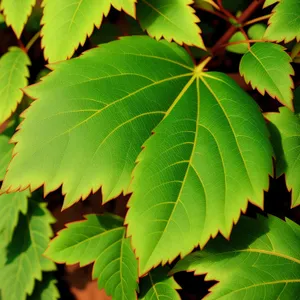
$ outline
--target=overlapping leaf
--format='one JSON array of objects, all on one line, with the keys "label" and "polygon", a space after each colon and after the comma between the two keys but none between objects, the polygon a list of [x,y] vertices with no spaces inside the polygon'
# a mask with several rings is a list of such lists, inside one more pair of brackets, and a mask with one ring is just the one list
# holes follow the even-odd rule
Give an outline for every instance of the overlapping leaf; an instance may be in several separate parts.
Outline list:
[{"label": "overlapping leaf", "polygon": [[8,137],[4,135],[0,135],[0,181],[2,181],[5,175],[7,167],[11,159],[13,149],[13,145],[11,144],[9,144],[9,139]]},{"label": "overlapping leaf", "polygon": [[103,45],[99,48],[89,51],[79,58],[54,65],[55,70],[40,83],[27,89],[28,94],[37,99],[26,113],[22,128],[13,139],[18,142],[15,151],[16,155],[13,160],[3,186],[4,190],[15,190],[27,188],[29,184],[33,190],[45,183],[45,194],[57,188],[63,183],[63,192],[66,196],[63,207],[68,207],[81,198],[86,198],[92,190],[97,191],[102,184],[103,202],[115,197],[128,187],[137,156],[143,143],[150,135],[152,130],[163,117],[165,112],[188,81],[193,71],[193,64],[188,54],[175,44],[164,42],[158,42],[148,37],[131,37]]},{"label": "overlapping leaf", "polygon": [[1,11],[2,9],[5,16],[7,25],[12,27],[18,38],[20,37],[26,22],[29,16],[36,1],[37,0],[2,0],[1,3]]},{"label": "overlapping leaf", "polygon": [[216,280],[221,282],[212,287],[210,294],[206,298],[211,300],[216,299],[228,300],[243,299],[298,299],[300,294],[300,255],[299,251],[300,235],[300,226],[287,219],[285,222],[275,217],[269,216],[269,218],[260,217],[256,220],[243,217],[233,231],[230,241],[226,241],[222,238],[218,238],[207,245],[203,251],[196,252],[186,257],[175,266],[173,272],[186,270],[195,272],[195,274],[207,274],[206,280]]},{"label": "overlapping leaf", "polygon": [[179,253],[186,254],[197,244],[205,244],[211,235],[221,231],[225,236],[229,236],[233,222],[238,220],[241,211],[246,209],[248,199],[258,206],[263,205],[263,190],[268,187],[268,174],[272,172],[272,152],[265,123],[257,105],[233,80],[220,73],[203,73],[200,67],[194,68],[189,55],[179,46],[162,41],[158,42],[148,37],[130,37],[101,46],[78,58],[54,66],[55,70],[40,83],[26,90],[32,97],[38,98],[27,111],[20,130],[13,139],[17,143],[14,156],[3,184],[3,192],[21,190],[31,185],[33,190],[45,183],[45,193],[58,188],[63,182],[63,191],[66,195],[64,207],[69,206],[81,197],[86,198],[91,190],[96,191],[101,185],[105,201],[127,189],[131,179],[131,174],[141,147],[156,126],[155,133],[145,144],[146,148],[139,157],[132,187],[133,195],[127,220],[136,252],[140,258],[140,272],[145,272],[162,261],[173,260]]},{"label": "overlapping leaf", "polygon": [[280,1],[278,0],[266,0],[264,3],[264,8],[265,8],[274,4]]},{"label": "overlapping leaf", "polygon": [[205,49],[201,36],[200,37],[201,32],[200,28],[195,24],[200,21],[194,13],[194,9],[189,6],[194,2],[190,0],[140,0],[137,5],[137,16],[143,29],[146,29],[150,36],[154,36],[157,40],[163,37],[168,41],[173,40],[180,44],[184,43],[188,45],[193,45]]},{"label": "overlapping leaf", "polygon": [[257,89],[263,96],[266,90],[272,97],[276,97],[279,101],[289,108],[293,109],[292,99],[293,95],[291,88],[293,87],[293,82],[290,76],[294,74],[294,71],[290,63],[292,58],[285,52],[283,46],[271,43],[255,43],[250,49],[242,58],[240,65],[240,72],[242,76],[244,76],[246,82],[251,83],[252,87]]},{"label": "overlapping leaf", "polygon": [[295,92],[295,111],[294,113],[283,107],[280,108],[280,113],[268,113],[264,115],[270,122],[269,127],[271,134],[272,142],[276,156],[276,172],[277,178],[283,174],[286,174],[286,182],[289,189],[292,189],[292,199],[291,208],[300,205],[300,182],[299,178],[300,170],[300,87]]},{"label": "overlapping leaf", "polygon": [[50,247],[46,250],[46,255],[57,262],[63,262],[69,264],[80,263],[81,266],[89,264],[95,261],[93,272],[93,278],[98,278],[98,284],[100,289],[104,288],[107,294],[113,296],[113,300],[126,299],[131,300],[136,298],[137,283],[138,277],[137,262],[130,244],[130,240],[125,237],[125,229],[123,226],[123,220],[119,217],[107,214],[102,216],[88,215],[85,221],[69,224],[67,229],[61,231],[58,236],[51,242]]},{"label": "overlapping leaf", "polygon": [[4,267],[0,269],[0,289],[5,300],[25,300],[27,294],[30,295],[32,293],[36,279],[41,281],[42,277],[42,271],[48,271],[56,269],[54,263],[42,256],[48,244],[52,231],[50,225],[54,220],[43,206],[31,201],[27,215],[21,215],[19,221],[18,225],[15,230],[12,241],[8,246],[6,263]]},{"label": "overlapping leaf", "polygon": [[27,84],[27,78],[29,75],[28,65],[30,65],[30,61],[26,53],[19,48],[15,47],[10,47],[9,52],[3,55],[0,60],[0,124],[2,124],[11,114],[16,108],[22,99],[23,94],[20,89],[25,87]]},{"label": "overlapping leaf", "polygon": [[[247,43],[244,35],[240,32],[236,32],[231,38],[229,41],[229,43],[241,42],[240,44],[227,45],[226,50],[234,53],[243,54],[247,52],[248,50],[248,43]],[[242,43],[243,40],[244,43]]]},{"label": "overlapping leaf", "polygon": [[[297,41],[300,41],[300,20],[299,16],[300,8],[300,0],[281,0],[274,8],[273,14],[269,20],[269,25],[265,34],[265,36],[268,40],[280,42],[283,41],[286,43],[294,39],[297,39]],[[276,1],[271,1],[272,4]]]},{"label": "overlapping leaf", "polygon": [[159,267],[150,272],[147,276],[141,279],[140,286],[140,291],[139,300],[158,300],[165,299],[180,300],[180,297],[176,290],[180,289],[180,287],[177,283],[172,276],[168,276],[169,269],[165,267]]},{"label": "overlapping leaf", "polygon": [[118,10],[125,10],[130,16],[135,16],[135,4],[136,0],[107,0],[103,1],[95,0],[44,0],[44,15],[42,21],[44,25],[42,29],[42,46],[45,48],[44,51],[45,58],[52,62],[63,60],[72,56],[75,50],[80,44],[83,45],[86,39],[86,37],[91,35],[95,26],[99,28],[101,24],[103,16],[107,16],[110,10],[111,5],[115,7]]},{"label": "overlapping leaf", "polygon": [[40,281],[36,282],[33,294],[29,297],[28,296],[28,300],[55,300],[60,298],[59,292],[56,286],[56,281],[51,273],[46,273],[46,271],[43,275],[42,281]]}]

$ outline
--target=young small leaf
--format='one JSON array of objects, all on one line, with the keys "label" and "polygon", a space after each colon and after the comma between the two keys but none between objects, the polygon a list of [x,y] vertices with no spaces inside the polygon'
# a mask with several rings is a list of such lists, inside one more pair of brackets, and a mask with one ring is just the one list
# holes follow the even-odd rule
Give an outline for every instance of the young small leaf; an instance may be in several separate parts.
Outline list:
[{"label": "young small leaf", "polygon": [[20,89],[27,86],[27,77],[29,77],[29,73],[28,66],[30,65],[30,61],[26,53],[19,48],[15,47],[10,47],[9,52],[3,55],[0,60],[0,124],[10,117],[13,111],[15,110],[22,99],[23,94]]},{"label": "young small leaf", "polygon": [[269,40],[279,42],[283,41],[286,43],[294,39],[300,42],[300,20],[299,16],[300,8],[300,0],[282,0],[274,7],[273,14],[269,20],[268,24],[269,24],[265,34],[265,38]]},{"label": "young small leaf", "polygon": [[293,94],[291,89],[293,86],[293,82],[290,76],[294,74],[294,71],[290,63],[292,58],[286,53],[281,45],[270,43],[255,43],[250,49],[242,58],[240,65],[240,74],[244,77],[246,82],[251,83],[252,87],[257,89],[263,96],[266,90],[270,96],[279,100],[283,104],[292,110],[293,110],[293,106],[292,102]]},{"label": "young small leaf", "polygon": [[52,232],[50,224],[53,223],[53,218],[44,206],[38,204],[33,201],[30,201],[27,215],[20,215],[19,223],[15,230],[12,241],[8,246],[7,257],[6,262],[4,267],[0,269],[0,289],[5,300],[26,300],[26,295],[30,295],[33,291],[35,280],[42,280],[42,271],[48,271],[55,270],[55,264],[49,260],[42,256],[49,242]]},{"label": "young small leaf", "polygon": [[280,1],[281,0],[266,0],[263,7],[265,8],[274,4]]},{"label": "young small leaf", "polygon": [[98,278],[98,283],[99,289],[104,288],[107,294],[112,296],[115,300],[124,299],[132,300],[136,298],[137,283],[138,279],[137,261],[134,255],[129,239],[125,237],[125,229],[123,226],[123,220],[119,217],[107,214],[102,216],[88,215],[85,221],[68,224],[68,228],[60,231],[58,235],[51,243],[45,254],[56,262],[69,264],[80,263],[81,266],[89,264],[95,261],[93,271],[93,279]]},{"label": "young small leaf", "polygon": [[0,135],[0,181],[2,181],[4,177],[9,163],[12,157],[13,145],[11,144],[9,144],[9,139],[8,137],[4,135]]},{"label": "young small leaf", "polygon": [[137,16],[143,29],[146,29],[150,36],[154,37],[158,40],[163,37],[169,42],[172,40],[180,44],[184,43],[188,45],[193,45],[205,49],[201,35],[201,31],[197,24],[200,21],[194,13],[194,9],[189,5],[194,2],[190,0],[140,0],[137,5]]},{"label": "young small leaf", "polygon": [[132,16],[135,16],[135,4],[136,0],[104,0],[82,0],[78,1],[70,0],[44,0],[44,15],[42,21],[43,26],[42,31],[42,45],[44,48],[44,56],[50,63],[63,60],[72,56],[74,52],[80,44],[83,45],[87,37],[91,35],[95,25],[98,29],[102,22],[103,16],[107,16],[110,10],[111,5],[115,7],[118,10],[123,10]]},{"label": "young small leaf", "polygon": [[254,40],[258,40],[262,39],[265,33],[267,26],[263,23],[258,23],[249,27],[248,31],[247,31],[249,38]]},{"label": "young small leaf", "polygon": [[275,217],[271,216],[267,218],[260,216],[257,220],[243,217],[233,231],[229,242],[220,237],[212,241],[206,246],[204,250],[196,252],[188,256],[178,263],[173,270],[172,273],[180,271],[193,271],[197,274],[206,274],[206,280],[216,280],[220,282],[211,288],[211,293],[205,297],[210,300],[225,299],[223,300],[248,299],[298,299],[300,292],[300,255],[299,251],[300,235],[300,226],[293,222],[287,219],[285,222]]},{"label": "young small leaf", "polygon": [[[241,54],[245,54],[248,50],[248,43],[246,42],[244,43],[242,43],[234,45],[230,45],[226,47],[226,50],[231,52]],[[235,42],[246,41],[246,40],[244,36],[241,32],[236,32],[231,38],[229,41],[229,43]]]},{"label": "young small leaf", "polygon": [[56,281],[51,273],[50,274],[45,272],[44,271],[42,281],[38,281],[36,282],[33,294],[26,299],[29,300],[56,300],[60,298],[60,295],[58,290],[56,286]]},{"label": "young small leaf", "polygon": [[267,190],[269,183],[268,174],[272,174],[272,152],[265,123],[257,105],[231,78],[224,74],[216,72],[207,72],[194,75],[179,94],[161,122],[154,130],[154,134],[147,140],[142,151],[137,160],[137,165],[133,173],[131,189],[133,193],[129,201],[129,209],[126,219],[128,235],[132,237],[132,243],[139,261],[139,269],[142,275],[159,264],[174,260],[179,254],[183,256],[191,252],[196,245],[204,246],[211,236],[215,236],[219,231],[228,238],[233,224],[239,219],[241,211],[245,211],[249,199],[253,204],[263,207],[263,190]]},{"label": "young small leaf", "polygon": [[181,289],[181,288],[177,283],[172,276],[168,276],[169,268],[165,267],[158,267],[152,271],[145,277],[141,279],[140,285],[140,291],[139,300],[157,300],[166,299],[179,300],[181,299],[179,295],[176,290]]},{"label": "young small leaf", "polygon": [[35,4],[36,0],[2,0],[1,5],[1,11],[2,9],[5,16],[7,25],[12,27],[17,37],[20,38],[21,34],[30,14],[31,14],[32,8]]},{"label": "young small leaf", "polygon": [[102,184],[103,201],[105,202],[119,195],[123,190],[127,190],[136,159],[144,142],[150,135],[152,130],[163,118],[164,114],[190,78],[193,71],[193,64],[188,54],[176,44],[170,44],[165,41],[158,42],[146,36],[144,37],[129,37],[103,45],[99,48],[87,52],[78,58],[53,65],[54,72],[43,78],[41,82],[27,89],[27,93],[37,99],[23,115],[25,119],[20,130],[12,139],[19,142],[14,151],[18,154],[14,157],[1,190],[14,191],[27,188],[30,184],[32,191],[45,183],[45,195],[62,185],[65,196],[64,208],[70,206],[81,198],[85,199],[92,191],[96,192]]},{"label": "young small leaf", "polygon": [[295,92],[295,111],[294,113],[284,107],[279,108],[280,113],[266,113],[265,116],[270,122],[269,127],[271,134],[271,139],[276,155],[276,172],[277,178],[283,174],[286,174],[286,180],[287,186],[292,192],[292,200],[291,207],[295,207],[300,204],[300,183],[299,179],[300,169],[300,159],[299,161],[300,153],[300,88],[297,88]]}]

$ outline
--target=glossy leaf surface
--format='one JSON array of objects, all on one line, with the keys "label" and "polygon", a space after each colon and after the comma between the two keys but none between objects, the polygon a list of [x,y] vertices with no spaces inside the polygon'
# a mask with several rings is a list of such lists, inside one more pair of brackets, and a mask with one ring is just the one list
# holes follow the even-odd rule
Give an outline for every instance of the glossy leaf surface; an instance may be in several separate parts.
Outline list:
[{"label": "glossy leaf surface", "polygon": [[148,34],[156,38],[157,39],[164,38],[168,41],[174,40],[176,42],[180,44],[184,43],[188,45],[193,45],[205,49],[202,39],[200,35],[201,31],[197,24],[201,20],[194,14],[194,10],[190,5],[194,2],[190,0],[140,0],[137,5],[137,16],[140,21],[142,28],[147,30]]},{"label": "glossy leaf surface", "polygon": [[279,113],[268,113],[264,115],[270,122],[269,127],[271,134],[271,138],[276,156],[276,175],[278,177],[285,173],[287,186],[289,190],[292,189],[292,199],[291,208],[300,205],[300,182],[299,178],[300,170],[300,88],[297,88],[295,92],[295,112],[293,113],[288,109],[283,107],[279,108]]},{"label": "glossy leaf surface", "polygon": [[22,99],[23,94],[21,88],[27,87],[27,77],[29,77],[29,73],[28,66],[30,65],[30,61],[26,53],[19,48],[15,47],[10,47],[9,52],[3,55],[0,60],[0,124],[10,117],[10,116],[15,110]]},{"label": "glossy leaf surface", "polygon": [[26,22],[29,16],[36,1],[37,0],[2,0],[1,3],[1,11],[2,9],[5,16],[7,25],[12,27],[18,38],[20,37]]},{"label": "glossy leaf surface", "polygon": [[0,287],[4,300],[25,300],[27,294],[30,295],[33,291],[35,280],[42,280],[42,271],[50,271],[55,269],[55,264],[44,257],[42,255],[48,245],[52,232],[50,224],[53,223],[53,219],[49,212],[42,206],[32,201],[31,201],[27,215],[21,215],[17,226],[14,233],[12,241],[8,246],[6,262],[4,267],[0,269]]},{"label": "glossy leaf surface", "polygon": [[292,58],[285,52],[283,46],[271,43],[255,43],[250,49],[242,58],[240,65],[240,74],[244,77],[246,82],[251,84],[253,88],[256,88],[263,96],[266,90],[271,97],[276,98],[283,104],[289,108],[293,109],[292,99],[293,95],[291,88],[293,87],[293,82],[291,76],[295,73],[290,63]]},{"label": "glossy leaf surface", "polygon": [[140,291],[139,300],[157,300],[166,299],[179,300],[181,299],[179,295],[176,290],[180,289],[180,287],[174,279],[173,277],[168,275],[169,269],[165,267],[159,267],[150,272],[147,276],[141,279],[140,286]]},{"label": "glossy leaf surface", "polygon": [[130,240],[125,237],[125,229],[123,226],[123,220],[119,217],[107,214],[102,216],[88,215],[85,221],[68,224],[68,228],[59,232],[58,236],[51,243],[45,254],[56,262],[71,264],[79,263],[81,266],[89,264],[95,261],[93,271],[93,279],[98,278],[98,283],[99,289],[104,288],[107,295],[111,295],[115,300],[124,299],[132,300],[136,298],[137,283],[138,279],[137,262],[130,244]]},{"label": "glossy leaf surface", "polygon": [[227,241],[220,237],[208,244],[203,251],[196,252],[186,257],[175,266],[173,272],[184,271],[182,270],[193,271],[197,274],[206,274],[206,280],[214,280],[221,281],[211,288],[211,293],[205,297],[210,300],[217,299],[227,300],[250,299],[280,299],[284,300],[297,299],[300,293],[300,255],[299,251],[300,235],[300,226],[293,222],[287,219],[285,222],[275,217],[271,216],[267,218],[260,216],[257,220],[243,217],[233,230],[230,241]]},{"label": "glossy leaf surface", "polygon": [[279,42],[283,41],[286,43],[294,39],[300,40],[300,20],[299,16],[300,8],[300,0],[282,0],[274,7],[273,14],[269,20],[269,25],[265,34],[265,38],[269,40]]},{"label": "glossy leaf surface", "polygon": [[123,10],[132,16],[135,16],[135,4],[136,0],[107,0],[103,1],[95,0],[80,0],[76,1],[72,0],[44,0],[44,13],[42,21],[44,25],[42,29],[42,46],[45,48],[44,51],[45,58],[49,60],[50,63],[63,60],[72,56],[74,52],[80,44],[83,45],[87,37],[91,35],[95,25],[98,29],[102,22],[103,16],[107,16],[110,10],[111,5],[118,10]]}]

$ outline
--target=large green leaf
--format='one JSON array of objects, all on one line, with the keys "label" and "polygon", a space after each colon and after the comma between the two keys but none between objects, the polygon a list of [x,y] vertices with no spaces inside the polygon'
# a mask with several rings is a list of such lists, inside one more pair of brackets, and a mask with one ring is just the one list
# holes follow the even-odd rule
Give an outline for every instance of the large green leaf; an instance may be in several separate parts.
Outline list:
[{"label": "large green leaf", "polygon": [[30,61],[26,53],[19,48],[15,47],[10,47],[9,52],[3,55],[0,60],[0,124],[2,124],[12,113],[20,102],[22,98],[23,94],[20,89],[25,87],[27,84],[27,78],[29,75],[28,65],[30,65]]},{"label": "large green leaf", "polygon": [[140,0],[137,5],[137,16],[140,21],[142,28],[147,30],[148,34],[155,37],[157,40],[163,37],[168,41],[173,40],[180,44],[184,43],[188,45],[193,45],[205,49],[202,39],[200,35],[201,29],[195,24],[200,21],[194,13],[194,9],[189,6],[194,2],[190,0]]},{"label": "large green leaf", "polygon": [[7,257],[6,262],[4,267],[0,269],[0,289],[5,300],[25,300],[27,294],[30,295],[33,291],[35,280],[42,280],[42,271],[49,271],[55,269],[55,264],[44,257],[42,255],[48,245],[52,231],[50,225],[53,221],[53,218],[43,205],[39,205],[33,201],[30,201],[27,216],[21,214],[18,225],[15,230],[12,241],[8,246]]},{"label": "large green leaf", "polygon": [[140,292],[139,299],[142,300],[162,300],[160,299],[180,300],[180,297],[176,290],[181,288],[177,283],[172,276],[168,276],[169,269],[165,267],[159,267],[150,272],[147,276],[141,279],[140,285]]},{"label": "large green leaf", "polygon": [[286,53],[281,45],[270,43],[255,43],[242,58],[240,65],[240,72],[242,76],[244,76],[246,82],[251,83],[252,87],[257,89],[263,96],[266,90],[270,96],[278,99],[283,104],[293,110],[292,100],[293,96],[292,89],[293,83],[291,76],[295,73],[290,63],[292,60],[290,56]]},{"label": "large green leaf", "polygon": [[300,205],[300,182],[299,178],[300,170],[300,87],[295,92],[295,113],[291,112],[288,108],[280,107],[280,113],[268,113],[264,115],[270,122],[269,127],[271,134],[271,138],[276,156],[276,172],[277,178],[283,174],[286,174],[286,179],[287,187],[291,190],[292,188],[292,199],[291,208]]},{"label": "large green leaf", "polygon": [[2,0],[1,3],[1,11],[2,9],[5,16],[7,25],[12,27],[18,38],[20,37],[23,30],[25,24],[29,16],[36,1],[37,0]]},{"label": "large green leaf", "polygon": [[126,299],[131,300],[136,298],[137,283],[138,279],[137,261],[134,255],[129,239],[125,237],[125,229],[123,226],[123,219],[112,215],[107,214],[102,216],[88,215],[85,221],[73,223],[69,224],[67,229],[61,231],[55,239],[51,243],[45,254],[56,262],[71,264],[80,263],[81,266],[89,264],[95,261],[93,272],[93,278],[98,278],[98,283],[99,289],[105,288],[106,294],[113,296],[113,299],[119,300]]},{"label": "large green leaf", "polygon": [[80,0],[76,1],[72,0],[44,0],[44,13],[42,21],[43,26],[42,31],[42,45],[44,48],[44,56],[50,62],[54,62],[70,58],[79,45],[79,44],[83,45],[87,37],[91,35],[95,25],[98,29],[102,22],[103,16],[107,16],[110,10],[111,5],[120,10],[122,9],[132,16],[135,16],[135,4],[136,0],[107,0],[103,1],[95,0]]},{"label": "large green leaf", "polygon": [[64,206],[69,206],[81,197],[86,198],[91,190],[96,191],[101,185],[105,201],[127,190],[138,153],[156,125],[155,133],[146,143],[134,175],[133,195],[127,220],[141,264],[141,273],[160,262],[174,259],[179,253],[186,254],[198,243],[205,244],[211,235],[215,235],[220,230],[225,236],[229,236],[232,224],[238,220],[241,210],[245,210],[249,199],[261,208],[263,204],[263,190],[269,188],[268,174],[272,172],[272,152],[265,123],[257,105],[234,81],[224,74],[214,72],[202,73],[201,67],[194,68],[189,55],[179,46],[162,41],[158,42],[148,37],[130,37],[101,46],[80,57],[54,66],[55,70],[40,83],[26,90],[32,97],[38,98],[26,112],[21,128],[12,140],[17,143],[14,156],[3,184],[3,192],[24,189],[30,185],[33,190],[45,183],[45,194],[57,188],[63,183],[63,192],[66,196]]},{"label": "large green leaf", "polygon": [[35,286],[33,294],[26,299],[31,300],[55,300],[60,298],[59,292],[56,286],[56,281],[51,273],[45,272],[44,271],[42,281],[38,281]]},{"label": "large green leaf", "polygon": [[300,254],[299,250],[300,236],[300,226],[287,219],[285,222],[275,217],[269,216],[270,218],[260,217],[256,220],[244,217],[233,230],[231,238],[229,242],[222,238],[218,238],[207,245],[203,251],[196,252],[186,257],[175,266],[173,272],[184,271],[182,270],[193,271],[197,274],[206,274],[206,280],[216,280],[221,282],[212,287],[210,294],[205,298],[210,300],[217,299],[215,300],[264,299],[279,299],[284,300],[299,299],[300,291]]},{"label": "large green leaf", "polygon": [[4,135],[0,135],[0,181],[2,181],[5,175],[7,167],[11,159],[13,149],[13,145],[11,144],[9,144],[9,139],[8,137]]},{"label": "large green leaf", "polygon": [[[300,0],[281,0],[279,4],[276,5],[273,11],[273,14],[269,20],[269,25],[265,34],[265,38],[269,40],[279,42],[283,41],[286,43],[294,39],[300,40],[300,20],[299,16],[300,8]],[[270,1],[274,3],[276,1]]]},{"label": "large green leaf", "polygon": [[26,112],[22,128],[13,139],[18,142],[15,153],[19,153],[14,157],[2,189],[18,190],[27,188],[29,184],[33,190],[45,183],[45,194],[56,189],[63,183],[63,192],[66,196],[64,203],[65,209],[81,198],[85,199],[91,191],[96,192],[102,184],[103,202],[115,197],[128,187],[137,156],[143,143],[149,136],[152,130],[163,117],[165,112],[189,80],[193,71],[193,64],[188,54],[177,45],[156,41],[146,36],[125,38],[102,46],[87,52],[78,58],[54,65],[54,72],[42,79],[42,82],[27,89],[28,94],[37,99]]}]

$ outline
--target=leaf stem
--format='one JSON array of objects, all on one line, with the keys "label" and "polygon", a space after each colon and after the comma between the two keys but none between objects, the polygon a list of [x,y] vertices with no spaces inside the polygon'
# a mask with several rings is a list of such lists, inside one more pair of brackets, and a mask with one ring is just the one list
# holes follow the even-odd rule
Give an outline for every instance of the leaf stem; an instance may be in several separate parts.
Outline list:
[{"label": "leaf stem", "polygon": [[[224,51],[222,45],[228,42],[228,41],[232,36],[238,29],[235,25],[231,25],[227,31],[224,34],[216,43],[212,48],[211,51],[212,54],[217,54],[220,50]],[[254,0],[248,7],[241,15],[237,20],[239,24],[243,24],[257,9],[263,5],[264,1],[265,0]]]},{"label": "leaf stem", "polygon": [[200,10],[210,13],[219,17],[228,22],[229,22],[229,21],[228,17],[217,11],[210,10],[200,7],[199,6],[199,10]]},{"label": "leaf stem", "polygon": [[234,42],[226,43],[220,46],[220,47],[224,47],[224,48],[228,46],[241,44],[246,43],[251,44],[249,43],[265,42],[265,40],[251,40],[247,39],[249,40],[238,41]]},{"label": "leaf stem", "polygon": [[269,15],[262,16],[251,20],[243,24],[243,26],[247,26],[258,22],[261,21],[265,20],[270,18],[272,14],[267,14]]},{"label": "leaf stem", "polygon": [[31,39],[28,43],[25,48],[27,52],[29,51],[33,44],[37,41],[40,36],[40,33],[42,32],[38,31]]}]

